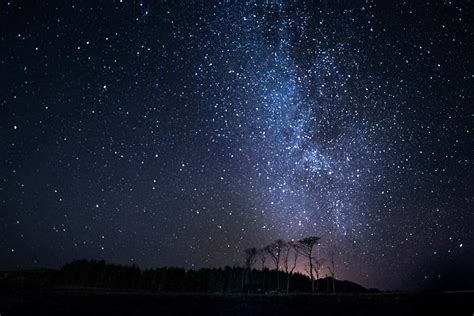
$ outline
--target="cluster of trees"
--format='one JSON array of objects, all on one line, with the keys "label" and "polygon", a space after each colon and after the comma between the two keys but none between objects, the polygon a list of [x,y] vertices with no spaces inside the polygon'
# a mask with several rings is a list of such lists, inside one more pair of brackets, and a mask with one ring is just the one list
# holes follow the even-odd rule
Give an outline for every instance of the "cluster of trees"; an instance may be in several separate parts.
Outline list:
[{"label": "cluster of trees", "polygon": [[[318,282],[324,260],[315,257],[315,248],[319,243],[320,237],[312,236],[297,241],[289,241],[277,240],[262,248],[249,248],[245,250],[244,265],[239,266],[209,269],[187,270],[180,268],[162,268],[142,270],[135,266],[126,266],[107,264],[103,261],[95,261],[79,260],[66,265],[56,274],[53,282],[55,286],[68,286],[100,288],[158,292],[250,293],[276,292],[290,292],[290,279],[291,281],[291,291],[306,292],[318,292],[318,284],[325,286],[323,290],[329,292],[336,292],[334,256],[326,265],[331,277],[327,278],[322,282]],[[297,265],[303,263],[305,275],[296,271]],[[285,288],[281,285],[286,282]]]},{"label": "cluster of trees", "polygon": [[[180,268],[171,268],[167,267],[154,269],[141,270],[135,266],[126,266],[107,264],[103,261],[87,260],[78,260],[70,263],[61,268],[54,276],[48,285],[56,287],[71,286],[82,288],[96,288],[116,290],[141,291],[160,293],[193,293],[241,293],[242,291],[256,293],[277,289],[277,271],[266,268],[262,271],[258,270],[249,271],[245,268],[239,266],[219,268],[205,268],[197,270],[187,270]],[[302,292],[309,292],[310,286],[308,277],[302,274],[295,273],[292,277],[294,288]],[[246,282],[242,289],[242,280],[244,276],[253,283]],[[261,288],[265,282],[266,289]]]},{"label": "cluster of trees", "polygon": [[[286,281],[286,293],[290,292],[290,279],[293,275],[298,262],[298,257],[301,256],[305,262],[304,269],[311,281],[311,291],[314,292],[318,291],[315,281],[319,279],[320,273],[324,262],[322,258],[317,258],[315,254],[315,247],[319,245],[320,237],[314,236],[310,236],[297,241],[284,241],[279,239],[262,248],[249,248],[245,250],[245,268],[242,280],[242,289],[244,290],[249,281],[249,273],[252,269],[258,260],[261,266],[261,270],[264,274],[262,287],[265,289],[265,276],[267,259],[271,260],[276,272],[276,290],[281,292],[280,279],[280,271],[284,272]],[[336,292],[335,285],[335,279],[336,269],[333,254],[326,265],[331,276],[332,282],[332,292]]]}]

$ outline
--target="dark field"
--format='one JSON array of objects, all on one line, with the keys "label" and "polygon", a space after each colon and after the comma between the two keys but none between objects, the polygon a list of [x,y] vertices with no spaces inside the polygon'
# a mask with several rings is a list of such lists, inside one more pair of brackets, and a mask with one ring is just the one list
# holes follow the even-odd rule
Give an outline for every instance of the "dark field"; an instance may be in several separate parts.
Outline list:
[{"label": "dark field", "polygon": [[386,293],[376,294],[321,294],[313,295],[309,294],[281,295],[253,295],[169,294],[117,293],[89,291],[90,290],[52,292],[37,294],[5,294],[0,297],[0,316],[17,315],[173,315],[467,315],[472,316],[474,312],[474,292],[412,294],[406,293],[390,294]]}]

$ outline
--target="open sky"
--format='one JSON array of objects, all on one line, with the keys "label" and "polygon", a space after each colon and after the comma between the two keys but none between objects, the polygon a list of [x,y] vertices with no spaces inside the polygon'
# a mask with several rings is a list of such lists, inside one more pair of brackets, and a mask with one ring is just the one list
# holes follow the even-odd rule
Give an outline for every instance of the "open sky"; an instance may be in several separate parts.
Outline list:
[{"label": "open sky", "polygon": [[278,237],[287,240],[313,235],[322,237],[317,256],[324,258],[334,251],[338,277],[381,289],[413,289],[448,282],[457,273],[474,276],[470,265],[474,262],[473,153],[473,6],[471,1],[396,2],[388,1],[140,1],[1,1],[0,10],[0,269],[56,267],[75,259],[92,258],[143,267],[178,266],[193,268],[242,264],[244,248],[264,246]]}]

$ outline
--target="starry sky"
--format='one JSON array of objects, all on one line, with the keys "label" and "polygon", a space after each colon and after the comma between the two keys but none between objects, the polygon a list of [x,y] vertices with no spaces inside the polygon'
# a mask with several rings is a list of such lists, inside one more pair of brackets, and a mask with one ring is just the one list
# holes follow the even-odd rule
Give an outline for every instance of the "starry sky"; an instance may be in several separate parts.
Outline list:
[{"label": "starry sky", "polygon": [[313,235],[320,236],[319,258],[334,252],[338,277],[381,289],[405,289],[422,288],[449,278],[454,272],[473,273],[468,267],[474,260],[474,245],[472,101],[473,65],[472,2],[306,1],[122,1],[10,1],[0,3],[0,149],[0,269],[56,267],[75,259],[90,258],[143,267],[174,266],[193,268],[242,264],[244,248],[262,246],[277,238],[288,240]]}]

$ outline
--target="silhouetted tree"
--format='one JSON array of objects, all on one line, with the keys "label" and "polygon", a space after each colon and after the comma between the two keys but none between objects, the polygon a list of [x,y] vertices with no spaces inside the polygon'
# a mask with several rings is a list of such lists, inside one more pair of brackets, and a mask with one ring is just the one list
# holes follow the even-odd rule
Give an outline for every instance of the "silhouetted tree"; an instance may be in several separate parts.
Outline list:
[{"label": "silhouetted tree", "polygon": [[320,237],[312,236],[304,238],[298,241],[298,246],[297,248],[298,252],[308,260],[309,275],[311,280],[311,286],[312,292],[315,292],[313,268],[313,263],[314,259],[313,254],[314,246],[318,244]]},{"label": "silhouetted tree", "polygon": [[314,256],[313,259],[313,267],[315,278],[315,289],[317,293],[319,290],[319,284],[317,281],[319,280],[320,272],[324,263],[324,259],[316,259]]},{"label": "silhouetted tree", "polygon": [[286,244],[285,250],[284,248],[283,265],[285,270],[286,276],[286,293],[288,294],[289,292],[290,276],[293,272],[296,267],[298,255],[298,253],[295,248],[295,243],[291,241]]},{"label": "silhouetted tree", "polygon": [[279,239],[269,244],[266,248],[267,253],[270,255],[270,259],[274,262],[276,269],[277,287],[277,291],[281,290],[280,289],[279,271],[280,265],[280,261],[282,253],[282,251],[286,245],[285,241]]},{"label": "silhouetted tree", "polygon": [[263,275],[262,280],[262,291],[265,292],[265,286],[266,270],[265,265],[267,252],[265,248],[266,247],[258,249],[257,254],[257,256],[260,262],[261,266],[261,270]]},{"label": "silhouetted tree", "polygon": [[245,267],[242,280],[242,290],[244,290],[244,285],[248,283],[248,277],[249,273],[257,258],[257,249],[255,248],[247,248],[249,249],[245,249]]},{"label": "silhouetted tree", "polygon": [[329,258],[328,269],[330,273],[332,280],[332,292],[335,293],[335,279],[336,269],[334,257],[334,253],[332,252],[331,251]]}]

